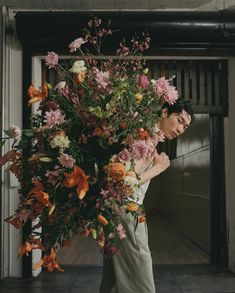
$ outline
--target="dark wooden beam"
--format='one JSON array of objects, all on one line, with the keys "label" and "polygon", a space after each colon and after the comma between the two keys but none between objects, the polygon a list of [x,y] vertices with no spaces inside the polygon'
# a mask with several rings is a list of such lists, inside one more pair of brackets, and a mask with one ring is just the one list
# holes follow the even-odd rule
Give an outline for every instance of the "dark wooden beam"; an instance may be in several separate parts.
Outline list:
[{"label": "dark wooden beam", "polygon": [[[107,12],[97,12],[94,14],[105,22],[111,19],[111,28],[116,30],[112,37],[107,42],[105,47],[107,54],[113,53],[119,42],[123,37],[130,38],[136,32],[148,31],[152,38],[152,44],[151,48],[147,53],[151,55],[160,55],[176,53],[177,54],[198,54],[202,55],[235,54],[235,12],[218,12],[154,12],[156,11],[120,12],[109,11]],[[88,21],[92,16],[91,12],[81,11],[70,12],[72,11],[49,11],[45,12],[41,11],[17,11],[16,18],[17,32],[23,46],[29,46],[34,53],[44,53],[49,50],[55,50],[58,52],[68,52],[68,44],[75,38],[81,35],[81,31],[86,25]]]}]

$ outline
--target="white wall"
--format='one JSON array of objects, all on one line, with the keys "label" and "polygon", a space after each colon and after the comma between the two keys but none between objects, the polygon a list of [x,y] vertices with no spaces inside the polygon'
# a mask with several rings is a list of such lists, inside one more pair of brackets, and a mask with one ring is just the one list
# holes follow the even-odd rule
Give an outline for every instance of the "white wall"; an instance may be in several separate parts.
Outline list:
[{"label": "white wall", "polygon": [[[22,51],[19,42],[15,36],[8,35],[4,36],[2,40],[3,44],[2,73],[2,80],[3,114],[1,118],[2,120],[3,129],[8,129],[11,124],[22,126]],[[10,215],[13,214],[17,206],[19,200],[18,191],[18,181],[12,173],[6,172],[7,164],[2,169],[1,173],[2,187],[2,194],[1,203],[2,207],[1,214],[1,229],[2,233],[1,242],[1,277],[20,277],[22,274],[22,259],[17,257],[18,253],[18,248],[22,241],[22,233],[3,221],[6,218]],[[3,13],[4,25],[8,25],[11,17],[7,10],[3,9]],[[10,148],[12,141],[8,140],[3,149],[3,153],[6,153]]]}]

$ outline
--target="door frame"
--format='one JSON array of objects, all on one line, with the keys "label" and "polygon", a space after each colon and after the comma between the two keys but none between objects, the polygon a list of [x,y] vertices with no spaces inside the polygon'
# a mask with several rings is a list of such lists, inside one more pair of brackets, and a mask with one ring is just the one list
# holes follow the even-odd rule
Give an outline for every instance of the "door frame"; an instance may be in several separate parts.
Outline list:
[{"label": "door frame", "polygon": [[[210,115],[210,131],[211,149],[210,153],[211,175],[210,185],[211,189],[211,210],[210,214],[211,218],[211,263],[214,264],[228,265],[228,251],[226,229],[226,216],[225,201],[226,197],[225,190],[225,178],[224,155],[224,140],[223,117],[218,115]],[[38,75],[38,69],[35,69],[35,64],[40,67],[41,61],[46,57],[41,55],[36,55],[29,49],[25,49],[23,56],[23,91],[22,96],[24,96],[36,70]],[[187,60],[196,60],[200,59],[215,60],[228,59],[224,57],[214,56],[210,57],[196,56],[145,56],[147,60]],[[32,266],[33,258],[31,253],[29,256],[23,256],[23,277],[30,277],[33,275],[32,270]],[[26,128],[30,125],[30,119],[31,111],[27,104],[27,100],[23,99],[23,127]],[[24,226],[23,233],[24,235],[30,231],[32,223],[28,221],[28,224]],[[70,58],[67,56],[61,56],[61,57]],[[226,88],[225,93],[226,95],[227,90]]]},{"label": "door frame", "polygon": [[210,157],[210,177],[211,209],[210,213],[211,219],[211,263],[216,264],[220,264],[228,267],[228,243],[226,221],[227,221],[226,210],[226,202],[225,179],[225,159],[224,136],[224,120],[222,116],[216,115],[210,115],[210,140],[211,144]]}]

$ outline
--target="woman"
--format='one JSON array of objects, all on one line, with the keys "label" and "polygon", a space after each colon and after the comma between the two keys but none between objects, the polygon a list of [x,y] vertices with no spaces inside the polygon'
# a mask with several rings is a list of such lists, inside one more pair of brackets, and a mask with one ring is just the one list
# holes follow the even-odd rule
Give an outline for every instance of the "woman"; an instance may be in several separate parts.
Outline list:
[{"label": "woman", "polygon": [[[136,228],[136,223],[132,214],[128,213],[121,216],[122,223],[126,231],[127,239],[120,240],[120,253],[114,255],[110,258],[104,258],[103,263],[103,273],[100,288],[100,293],[155,293],[155,287],[153,275],[152,260],[148,244],[148,230],[146,222],[139,223]],[[177,100],[174,105],[164,104],[162,108],[160,121],[155,126],[163,132],[166,139],[171,140],[182,134],[190,125],[192,117],[192,111],[189,102],[185,101]],[[169,167],[170,163],[169,157],[165,153],[161,153],[150,158],[137,160],[135,163],[135,172],[140,176],[140,197],[136,203],[142,204],[151,179],[158,175]]]}]

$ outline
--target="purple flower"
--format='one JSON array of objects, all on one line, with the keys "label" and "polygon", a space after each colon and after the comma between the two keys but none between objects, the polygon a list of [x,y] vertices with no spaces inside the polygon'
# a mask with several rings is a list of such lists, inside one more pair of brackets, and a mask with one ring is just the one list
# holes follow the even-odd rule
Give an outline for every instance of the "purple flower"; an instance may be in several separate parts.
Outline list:
[{"label": "purple flower", "polygon": [[74,52],[81,47],[81,45],[85,43],[85,40],[82,38],[78,38],[76,39],[72,42],[71,43],[69,46],[70,50],[70,52]]},{"label": "purple flower", "polygon": [[72,168],[74,165],[75,161],[70,155],[63,153],[62,153],[58,159],[61,165],[66,168]]},{"label": "purple flower", "polygon": [[45,59],[45,62],[48,67],[50,68],[48,69],[52,68],[55,68],[57,66],[58,62],[58,54],[54,53],[56,52],[50,51],[52,52],[48,52],[48,54]]}]

